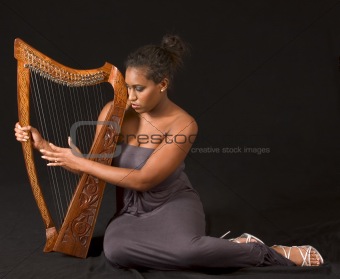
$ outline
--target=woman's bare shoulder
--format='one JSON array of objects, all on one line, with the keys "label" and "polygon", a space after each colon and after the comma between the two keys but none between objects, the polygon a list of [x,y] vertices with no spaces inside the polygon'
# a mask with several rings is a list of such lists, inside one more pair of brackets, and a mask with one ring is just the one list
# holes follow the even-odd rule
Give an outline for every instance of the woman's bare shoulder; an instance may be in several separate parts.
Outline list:
[{"label": "woman's bare shoulder", "polygon": [[198,126],[196,121],[194,117],[185,110],[182,108],[178,106],[174,109],[173,117],[172,126],[171,130],[180,130],[184,129],[189,130],[192,134],[194,131],[194,133],[198,131]]}]

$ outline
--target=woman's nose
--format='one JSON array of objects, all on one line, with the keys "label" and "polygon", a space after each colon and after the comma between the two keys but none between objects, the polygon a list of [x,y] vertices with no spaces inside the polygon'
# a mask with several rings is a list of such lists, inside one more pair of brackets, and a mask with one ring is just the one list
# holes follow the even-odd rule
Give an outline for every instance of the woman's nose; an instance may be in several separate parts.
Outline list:
[{"label": "woman's nose", "polygon": [[132,101],[137,99],[137,97],[133,89],[128,89],[128,98],[131,102]]}]

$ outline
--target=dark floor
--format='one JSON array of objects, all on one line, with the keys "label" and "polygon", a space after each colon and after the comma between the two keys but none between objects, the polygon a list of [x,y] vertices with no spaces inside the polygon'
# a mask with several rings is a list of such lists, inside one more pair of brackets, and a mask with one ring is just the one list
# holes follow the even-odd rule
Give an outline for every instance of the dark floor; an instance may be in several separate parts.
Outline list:
[{"label": "dark floor", "polygon": [[29,185],[23,185],[2,185],[3,192],[1,196],[2,211],[1,216],[2,225],[0,233],[0,278],[13,279],[23,278],[28,279],[47,278],[51,279],[56,278],[128,278],[244,278],[322,278],[340,278],[340,264],[326,261],[324,265],[316,268],[308,267],[269,267],[249,268],[237,270],[188,271],[145,271],[130,269],[126,270],[113,268],[106,260],[102,252],[101,241],[106,222],[112,212],[111,207],[114,195],[114,187],[107,187],[100,214],[97,221],[95,235],[92,241],[87,259],[81,259],[67,256],[57,253],[43,253],[44,239],[44,231],[40,217],[32,196]]}]

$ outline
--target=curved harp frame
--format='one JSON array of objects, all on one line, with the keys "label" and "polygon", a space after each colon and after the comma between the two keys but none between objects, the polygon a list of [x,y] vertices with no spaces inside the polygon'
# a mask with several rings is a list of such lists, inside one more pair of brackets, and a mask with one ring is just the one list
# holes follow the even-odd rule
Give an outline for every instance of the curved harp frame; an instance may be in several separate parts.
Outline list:
[{"label": "curved harp frame", "polygon": [[[91,156],[90,160],[94,160],[107,165],[111,164],[113,156],[109,156],[115,151],[119,132],[123,120],[127,99],[127,91],[123,76],[113,64],[106,63],[98,69],[80,70],[69,68],[57,62],[38,51],[17,37],[14,43],[14,55],[17,60],[17,93],[19,122],[21,126],[30,125],[30,71],[34,70],[49,79],[67,86],[89,86],[108,81],[114,89],[114,99],[105,121],[112,124],[102,126],[92,146],[90,154],[100,154],[104,156]],[[86,258],[106,183],[88,174],[83,174],[80,179],[68,208],[67,214],[59,231],[55,227],[41,190],[34,161],[33,150],[30,140],[22,143],[24,158],[28,175],[32,190],[46,229],[46,244],[43,252],[55,251],[82,258]]]}]

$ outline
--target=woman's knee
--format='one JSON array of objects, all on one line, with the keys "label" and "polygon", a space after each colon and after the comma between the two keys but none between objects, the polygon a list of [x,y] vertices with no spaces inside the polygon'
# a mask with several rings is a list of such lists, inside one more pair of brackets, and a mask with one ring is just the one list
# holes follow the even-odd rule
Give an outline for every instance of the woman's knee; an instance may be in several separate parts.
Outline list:
[{"label": "woman's knee", "polygon": [[121,242],[118,241],[113,244],[112,242],[104,240],[106,239],[104,237],[103,250],[104,254],[106,258],[112,265],[119,266],[118,261],[118,260],[121,261],[124,257],[125,259],[125,252],[126,250]]}]

